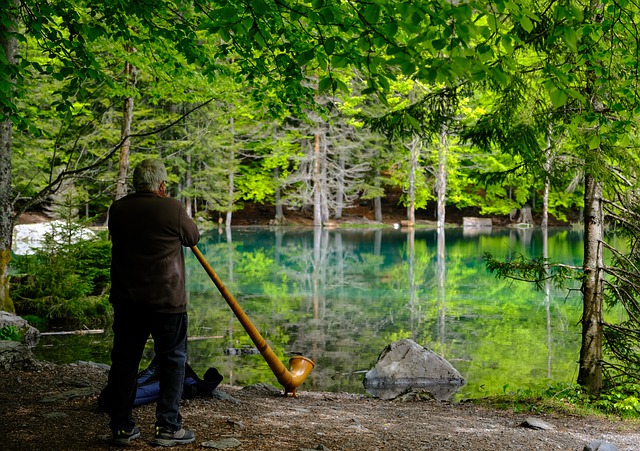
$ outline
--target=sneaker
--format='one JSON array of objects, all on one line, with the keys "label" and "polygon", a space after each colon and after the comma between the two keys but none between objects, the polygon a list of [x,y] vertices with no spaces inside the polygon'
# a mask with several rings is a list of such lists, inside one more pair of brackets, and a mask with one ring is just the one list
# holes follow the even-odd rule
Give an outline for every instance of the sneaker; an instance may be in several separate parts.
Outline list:
[{"label": "sneaker", "polygon": [[112,433],[112,443],[117,446],[126,446],[130,445],[132,441],[140,437],[140,431],[136,426],[132,430],[128,431],[120,429],[121,430],[114,430]]},{"label": "sneaker", "polygon": [[160,427],[156,427],[155,437],[152,442],[152,445],[170,447],[172,446],[191,443],[195,441],[195,435],[192,431],[182,428],[177,431],[173,431]]}]

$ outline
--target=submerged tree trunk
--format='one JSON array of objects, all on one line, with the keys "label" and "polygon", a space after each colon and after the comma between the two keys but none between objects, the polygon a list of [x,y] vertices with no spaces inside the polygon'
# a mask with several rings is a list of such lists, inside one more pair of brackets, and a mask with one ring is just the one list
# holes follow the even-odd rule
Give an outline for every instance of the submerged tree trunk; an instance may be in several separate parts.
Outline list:
[{"label": "submerged tree trunk", "polygon": [[603,380],[602,372],[603,314],[603,221],[602,186],[592,175],[588,174],[585,177],[585,192],[584,197],[585,215],[584,259],[583,266],[585,278],[582,288],[583,294],[582,339],[577,383],[586,388],[589,394],[597,395],[602,388]]},{"label": "submerged tree trunk", "polygon": [[[0,123],[0,310],[15,312],[15,308],[10,296],[9,285],[9,268],[11,257],[11,253],[13,226],[13,206],[11,194],[11,166],[13,122],[8,119]],[[11,25],[0,22],[0,45],[3,58],[10,66],[16,64],[17,41],[15,36],[11,34],[17,27],[17,11],[18,5],[16,0],[10,2],[15,9],[11,16]],[[13,84],[16,80],[9,74],[0,74],[0,78]],[[5,95],[13,96],[14,90],[10,88]]]}]

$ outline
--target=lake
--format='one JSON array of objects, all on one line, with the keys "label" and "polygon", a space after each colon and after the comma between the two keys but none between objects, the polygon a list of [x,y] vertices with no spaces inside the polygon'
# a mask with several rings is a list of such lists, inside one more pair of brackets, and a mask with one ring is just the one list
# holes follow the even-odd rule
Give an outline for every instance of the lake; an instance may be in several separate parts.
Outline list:
[{"label": "lake", "polygon": [[[575,382],[579,355],[582,300],[579,290],[537,290],[531,284],[500,280],[486,270],[483,254],[487,251],[504,260],[518,254],[541,257],[546,247],[550,260],[580,267],[583,253],[583,232],[569,229],[549,229],[546,242],[540,229],[448,229],[440,238],[435,230],[379,229],[235,228],[206,231],[198,247],[253,323],[286,366],[290,355],[301,354],[317,364],[300,390],[365,393],[361,380],[387,344],[408,337],[448,360],[468,381],[456,398],[476,397],[522,389],[552,381]],[[187,251],[187,280],[190,308],[189,362],[199,375],[210,367],[216,367],[228,383],[242,385],[263,382],[279,385],[261,355],[252,354],[253,343],[191,251]],[[36,349],[37,357],[61,363],[85,359],[109,364],[110,330],[101,335],[43,337]],[[144,357],[148,364],[153,352],[150,345]]]}]

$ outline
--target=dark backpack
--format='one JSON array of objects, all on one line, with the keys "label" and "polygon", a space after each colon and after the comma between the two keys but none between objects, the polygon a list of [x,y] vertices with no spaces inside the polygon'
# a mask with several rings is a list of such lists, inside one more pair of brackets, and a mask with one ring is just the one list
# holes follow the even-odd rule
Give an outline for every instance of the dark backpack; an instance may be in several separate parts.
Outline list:
[{"label": "dark backpack", "polygon": [[[224,378],[215,368],[209,368],[205,373],[201,380],[190,365],[186,363],[185,370],[185,375],[183,388],[182,399],[191,399],[197,396],[205,397],[210,396]],[[159,397],[159,381],[157,372],[158,368],[157,360],[154,358],[147,368],[139,373],[137,377],[137,386],[134,406],[138,406],[157,401]],[[101,412],[110,412],[111,388],[108,384],[101,392],[98,399],[98,407]]]}]

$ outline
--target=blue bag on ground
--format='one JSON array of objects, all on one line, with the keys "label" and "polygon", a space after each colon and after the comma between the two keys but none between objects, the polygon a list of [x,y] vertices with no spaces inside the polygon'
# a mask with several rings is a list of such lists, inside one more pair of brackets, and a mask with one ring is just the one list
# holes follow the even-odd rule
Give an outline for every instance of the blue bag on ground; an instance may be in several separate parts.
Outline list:
[{"label": "blue bag on ground", "polygon": [[[201,379],[190,366],[186,363],[182,399],[191,399],[197,396],[205,397],[210,396],[224,378],[215,368],[209,368]],[[134,406],[138,406],[157,401],[159,396],[159,382],[157,373],[158,367],[155,357],[147,368],[139,373],[137,379],[137,388],[134,402]],[[98,407],[100,411],[109,412],[110,408],[110,387],[107,385],[100,393],[98,401]]]}]

